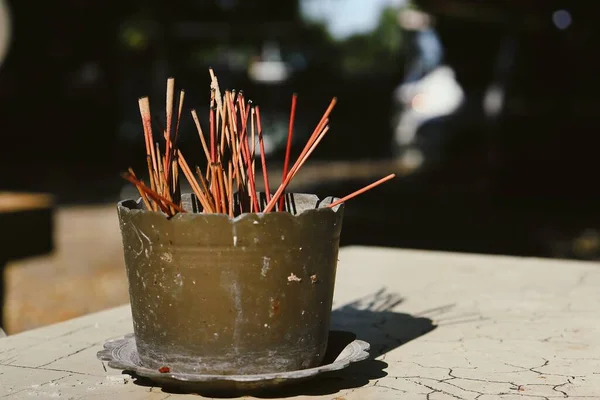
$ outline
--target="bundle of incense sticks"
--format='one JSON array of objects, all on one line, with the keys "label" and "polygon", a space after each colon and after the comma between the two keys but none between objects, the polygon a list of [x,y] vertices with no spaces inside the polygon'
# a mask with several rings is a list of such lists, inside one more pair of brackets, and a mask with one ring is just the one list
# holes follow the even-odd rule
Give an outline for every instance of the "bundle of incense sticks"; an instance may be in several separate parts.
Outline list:
[{"label": "bundle of incense sticks", "polygon": [[[242,91],[226,91],[222,93],[213,70],[209,69],[211,80],[211,93],[207,136],[202,128],[196,109],[191,112],[207,162],[203,170],[199,165],[192,169],[177,145],[185,92],[181,89],[175,108],[175,83],[173,77],[167,80],[165,127],[158,127],[158,135],[165,141],[155,141],[149,100],[147,96],[139,99],[139,106],[145,139],[149,186],[137,177],[131,168],[122,176],[136,186],[147,210],[160,211],[170,216],[185,212],[181,205],[180,172],[184,175],[191,187],[204,213],[223,213],[231,217],[248,212],[264,213],[275,211],[285,211],[285,190],[329,130],[329,117],[338,99],[333,98],[295,162],[290,167],[290,157],[297,97],[294,93],[292,99],[288,134],[282,180],[275,192],[271,193],[263,141],[260,108],[250,100],[246,100]],[[393,178],[395,174],[391,174],[332,203],[328,207],[334,207]],[[264,197],[259,198],[256,191],[256,151],[259,152],[265,191]]]}]

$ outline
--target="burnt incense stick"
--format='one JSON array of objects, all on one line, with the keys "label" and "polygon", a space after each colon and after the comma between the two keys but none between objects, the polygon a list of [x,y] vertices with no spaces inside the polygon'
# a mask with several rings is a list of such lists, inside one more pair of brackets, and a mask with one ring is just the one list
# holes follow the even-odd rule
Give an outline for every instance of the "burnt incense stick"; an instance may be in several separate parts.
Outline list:
[{"label": "burnt incense stick", "polygon": [[[170,152],[171,143],[170,145],[171,137],[172,118],[174,95],[174,78],[170,78],[167,80],[166,99],[166,147],[166,153]],[[164,170],[168,172],[168,167],[165,162]],[[168,162],[168,159],[165,161]]]},{"label": "burnt incense stick", "polygon": [[201,204],[205,212],[214,212],[208,201],[200,189],[198,184],[191,171],[188,165],[180,151],[178,151],[178,162],[180,167],[198,200]]},{"label": "burnt incense stick", "polygon": [[215,164],[216,160],[216,146],[215,130],[214,111],[213,102],[211,99],[211,105],[209,115],[209,121],[210,143],[210,162]]},{"label": "burnt incense stick", "polygon": [[210,192],[208,188],[208,185],[201,170],[199,166],[196,166],[196,172],[200,181],[200,182],[202,189],[203,194],[206,196],[206,200],[208,201],[209,207],[210,209],[214,209],[214,202]]},{"label": "burnt incense stick", "polygon": [[[147,210],[149,210],[149,211],[153,209],[148,199],[146,194],[139,184],[136,183],[135,185],[138,190],[141,197]],[[131,176],[135,179],[137,179],[137,178],[131,166],[128,170]],[[139,182],[143,183],[143,180]]]},{"label": "burnt incense stick", "polygon": [[233,190],[233,176],[232,178],[233,172],[232,164],[230,161],[228,164],[228,191],[229,195],[228,200],[228,212],[230,217],[233,217],[233,211],[234,213],[233,206],[234,195]]},{"label": "burnt incense stick", "polygon": [[211,157],[204,136],[199,120],[196,110],[192,109],[191,112],[193,119],[195,123],[196,127],[202,146],[204,152],[207,159],[209,161]]},{"label": "burnt incense stick", "polygon": [[[219,112],[224,113],[220,88],[219,85],[218,80],[212,68],[209,68],[209,72],[211,80],[211,88],[214,92],[215,94],[215,98]],[[221,115],[221,119],[225,119],[225,115]]]},{"label": "burnt incense stick", "polygon": [[138,100],[139,108],[143,126],[146,149],[146,156],[149,161],[148,166],[148,170],[153,190],[156,190],[157,179],[156,172],[156,162],[154,156],[151,119],[149,100],[146,96]]},{"label": "burnt incense stick", "polygon": [[226,181],[224,174],[224,172],[222,167],[219,163],[219,165],[216,172],[217,172],[218,176],[217,177],[218,179],[219,195],[221,210],[222,213],[227,213],[227,205],[228,201],[226,199],[225,183]]},{"label": "burnt incense stick", "polygon": [[177,203],[179,203],[181,199],[180,187],[179,182],[179,170],[177,160],[174,158],[172,161],[172,183],[173,187],[172,189],[173,197],[172,195],[173,200]]},{"label": "burnt incense stick", "polygon": [[163,167],[163,163],[161,159],[159,144],[157,141],[155,144],[155,153],[158,160],[159,160],[157,164],[158,168],[157,172],[158,179],[159,179],[157,187],[157,193],[163,196],[164,196],[164,191],[166,183],[165,184],[165,179]]},{"label": "burnt incense stick", "polygon": [[[156,183],[154,179],[154,173],[152,167],[151,155],[147,155],[146,159],[147,163],[147,167],[149,172],[149,178],[151,186],[150,186],[153,191],[156,191]],[[152,210],[157,211],[157,206],[154,202],[153,205]]]},{"label": "burnt incense stick", "polygon": [[169,214],[169,208],[166,206],[171,206],[177,211],[181,213],[185,213],[185,210],[178,205],[158,194],[146,186],[140,181],[133,177],[131,174],[126,173],[122,174],[123,178],[129,181],[135,185],[139,187],[150,197],[157,203],[163,212]]},{"label": "burnt incense stick", "polygon": [[215,203],[215,213],[222,213],[221,207],[221,203],[219,183],[219,175],[218,170],[222,167],[217,163],[211,164],[211,186],[213,199],[215,200],[214,205]]},{"label": "burnt incense stick", "polygon": [[176,147],[179,135],[179,130],[182,112],[185,95],[185,91],[181,89],[179,98],[177,118],[176,123],[174,136],[172,141],[169,140],[167,143],[166,150],[168,157],[166,160],[168,166],[166,171],[166,175],[168,175],[170,171],[169,166],[170,168],[171,160],[175,154],[174,150]]},{"label": "burnt incense stick", "polygon": [[143,106],[140,107],[140,111],[142,112],[142,116],[144,123],[144,129],[148,137],[147,140],[149,145],[150,151],[150,155],[152,163],[152,171],[155,182],[157,189],[160,183],[158,175],[158,168],[154,145],[153,132],[152,133],[151,118],[149,99],[145,97],[141,99]]}]

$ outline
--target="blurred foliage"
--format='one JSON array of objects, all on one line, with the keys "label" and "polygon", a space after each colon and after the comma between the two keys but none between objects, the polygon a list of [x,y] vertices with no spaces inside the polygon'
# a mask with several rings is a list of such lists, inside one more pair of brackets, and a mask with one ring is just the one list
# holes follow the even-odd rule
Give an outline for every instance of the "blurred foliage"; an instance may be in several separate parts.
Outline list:
[{"label": "blurred foliage", "polygon": [[319,21],[302,20],[298,28],[298,33],[292,43],[288,43],[293,51],[300,52],[306,61],[308,68],[322,74],[326,71],[334,72],[338,70],[341,57],[340,45],[330,33],[325,22]]},{"label": "blurred foliage", "polygon": [[230,45],[224,44],[219,44],[212,46],[198,46],[193,48],[190,52],[189,62],[191,68],[203,68],[207,65],[226,65],[234,71],[244,70],[248,65],[249,61],[257,52],[256,48],[250,45],[239,45],[234,48]]},{"label": "blurred foliage", "polygon": [[334,44],[335,40],[329,31],[325,22],[321,21],[313,20],[304,20],[304,25],[306,30],[311,32],[313,40],[330,44]]},{"label": "blurred foliage", "polygon": [[133,26],[127,26],[122,33],[122,40],[125,46],[134,50],[142,50],[147,48],[148,44],[148,37],[144,31],[144,30],[139,27]]},{"label": "blurred foliage", "polygon": [[[377,26],[372,31],[353,35],[344,39],[336,39],[329,31],[325,21],[302,18],[296,19],[279,32],[276,27],[272,32],[244,34],[233,28],[224,42],[220,42],[209,35],[205,36],[201,33],[189,41],[190,45],[186,58],[188,66],[197,67],[204,64],[217,65],[226,65],[235,70],[246,68],[251,60],[258,55],[266,37],[260,35],[276,36],[281,48],[283,57],[301,69],[335,73],[341,72],[345,75],[365,74],[369,75],[396,74],[401,67],[403,56],[403,36],[398,21],[398,7],[387,7],[382,10]],[[165,45],[162,28],[173,23],[176,19],[174,15],[164,16],[160,7],[153,3],[135,11],[120,25],[120,44],[132,52],[142,53],[151,48],[159,48]],[[181,39],[170,36],[166,41],[173,42],[170,46],[186,46],[179,43]],[[201,19],[195,23],[200,27],[204,24]],[[193,13],[199,10],[193,9],[185,12]],[[412,6],[410,1],[406,7]]]},{"label": "blurred foliage", "polygon": [[342,54],[342,65],[345,72],[350,74],[363,73],[367,71],[379,73],[384,72],[390,72],[398,68],[401,62],[402,56],[402,32],[397,21],[398,9],[391,7],[387,7],[381,13],[377,27],[372,32],[357,34],[353,35],[339,43]]},{"label": "blurred foliage", "polygon": [[144,9],[138,11],[127,17],[121,23],[119,28],[118,39],[121,46],[128,51],[137,52],[142,52],[148,50],[156,41],[158,29],[156,18],[152,15],[151,10]]}]

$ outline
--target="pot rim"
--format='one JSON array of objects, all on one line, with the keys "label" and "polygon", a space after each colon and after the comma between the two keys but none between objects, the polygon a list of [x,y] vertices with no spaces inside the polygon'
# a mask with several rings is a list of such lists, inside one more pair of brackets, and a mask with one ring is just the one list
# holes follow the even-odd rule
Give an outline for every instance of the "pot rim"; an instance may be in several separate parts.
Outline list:
[{"label": "pot rim", "polygon": [[[229,221],[231,223],[238,223],[247,219],[257,220],[276,218],[286,218],[294,220],[298,220],[312,214],[319,213],[332,213],[337,215],[343,212],[345,203],[341,203],[331,208],[326,206],[339,199],[333,196],[328,196],[322,199],[315,194],[290,192],[285,195],[299,196],[306,196],[308,200],[311,196],[316,202],[316,207],[306,208],[294,214],[290,212],[280,212],[274,211],[266,213],[262,212],[245,212],[233,217],[223,213],[207,213],[193,212],[188,210],[184,213],[178,213],[171,217],[162,211],[146,210],[141,197],[136,200],[131,198],[120,200],[117,204],[118,211],[132,214],[153,215],[162,216],[167,220],[191,222],[198,219],[214,218],[218,218]],[[184,193],[182,197],[188,195],[195,200],[196,197],[194,193]]]}]

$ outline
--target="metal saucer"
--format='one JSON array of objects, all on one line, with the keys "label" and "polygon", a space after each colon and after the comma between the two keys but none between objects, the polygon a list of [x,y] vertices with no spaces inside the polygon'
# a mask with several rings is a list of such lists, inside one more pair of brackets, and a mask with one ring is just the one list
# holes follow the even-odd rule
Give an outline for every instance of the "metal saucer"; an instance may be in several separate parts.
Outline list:
[{"label": "metal saucer", "polygon": [[134,335],[130,333],[121,339],[107,341],[104,345],[104,349],[96,353],[99,359],[107,362],[109,367],[122,370],[139,377],[147,378],[161,386],[178,388],[176,390],[208,391],[212,392],[231,391],[249,391],[269,389],[302,382],[328,372],[340,370],[346,368],[352,363],[368,359],[370,346],[366,341],[356,340],[354,335],[348,332],[336,331],[330,331],[328,345],[323,365],[314,368],[285,372],[250,375],[211,375],[170,372],[162,373],[157,370],[144,367],[137,353]]}]

